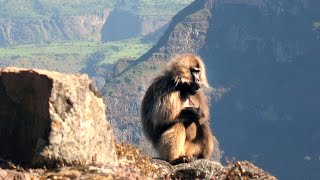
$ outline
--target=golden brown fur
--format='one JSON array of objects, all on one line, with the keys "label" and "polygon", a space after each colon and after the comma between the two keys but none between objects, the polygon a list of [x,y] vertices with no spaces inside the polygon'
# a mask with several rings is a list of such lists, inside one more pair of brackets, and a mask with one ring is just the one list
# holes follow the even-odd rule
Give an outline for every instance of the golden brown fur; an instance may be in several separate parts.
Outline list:
[{"label": "golden brown fur", "polygon": [[[188,162],[194,157],[207,159],[211,158],[214,146],[215,146],[212,133],[208,124],[209,118],[209,110],[206,98],[201,87],[209,87],[206,77],[205,71],[205,67],[202,60],[198,56],[191,54],[183,54],[173,59],[167,66],[163,74],[156,78],[147,90],[142,103],[141,113],[143,130],[148,140],[150,140],[162,159],[164,159],[174,164],[182,162]],[[198,70],[199,79],[195,80],[193,68]],[[189,90],[198,85],[195,91]]]}]

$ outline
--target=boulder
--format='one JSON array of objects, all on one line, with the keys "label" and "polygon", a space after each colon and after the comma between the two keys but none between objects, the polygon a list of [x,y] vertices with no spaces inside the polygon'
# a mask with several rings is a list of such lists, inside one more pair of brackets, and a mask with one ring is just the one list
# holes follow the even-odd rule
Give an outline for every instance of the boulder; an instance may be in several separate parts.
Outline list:
[{"label": "boulder", "polygon": [[174,166],[173,165],[173,170],[171,176],[174,179],[211,179],[214,177],[221,177],[217,175],[221,175],[224,168],[219,162],[211,161],[201,159],[203,160],[197,160],[193,161],[190,163],[185,163]]},{"label": "boulder", "polygon": [[78,165],[101,164],[107,164],[116,162],[116,157],[114,139],[110,125],[105,116],[105,106],[102,99],[90,80],[86,74],[82,75],[64,74],[51,71],[32,69],[26,69],[10,67],[0,69],[0,158],[7,159],[24,164],[24,163],[36,166]]}]

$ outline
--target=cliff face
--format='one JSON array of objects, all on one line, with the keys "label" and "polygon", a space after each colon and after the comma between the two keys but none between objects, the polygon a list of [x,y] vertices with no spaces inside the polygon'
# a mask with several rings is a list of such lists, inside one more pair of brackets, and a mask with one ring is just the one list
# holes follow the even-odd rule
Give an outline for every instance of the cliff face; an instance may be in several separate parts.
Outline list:
[{"label": "cliff face", "polygon": [[196,1],[181,11],[175,16],[173,17],[171,22],[167,30],[164,35],[160,38],[158,42],[151,50],[141,57],[138,61],[153,60],[168,60],[173,55],[178,53],[191,52],[197,53],[202,46],[204,45],[208,30],[210,21],[212,17],[212,13],[210,10],[213,6],[214,1]]},{"label": "cliff face", "polygon": [[81,16],[52,16],[51,18],[39,19],[20,18],[0,19],[0,45],[11,44],[25,43],[44,42],[48,42],[60,40],[100,40],[101,36],[100,31],[109,13],[107,9],[103,15],[99,15],[89,14]]},{"label": "cliff face", "polygon": [[[312,171],[312,168],[320,168],[319,153],[319,145],[318,141],[319,133],[315,126],[319,125],[317,120],[320,116],[318,109],[320,102],[319,94],[320,86],[316,83],[320,75],[319,71],[320,65],[319,59],[320,55],[319,48],[319,32],[314,25],[320,16],[319,9],[319,4],[314,1],[266,1],[261,4],[242,4],[237,1],[230,1],[230,3],[218,4],[215,9],[214,22],[210,24],[206,43],[199,53],[207,60],[207,64],[210,82],[214,86],[231,88],[229,92],[218,102],[213,105],[213,111],[215,123],[214,127],[223,148],[227,156],[249,159],[270,171],[282,179],[316,179],[320,178],[320,173]],[[310,160],[304,159],[310,156]]]},{"label": "cliff face", "polygon": [[[141,130],[139,124],[139,113],[141,100],[147,87],[166,61],[176,53],[187,52],[193,52],[199,54],[206,62],[209,82],[216,88],[211,98],[213,103],[212,116],[212,123],[213,129],[226,156],[251,160],[282,179],[320,179],[320,173],[313,170],[320,168],[319,154],[319,133],[317,129],[320,114],[317,109],[320,105],[319,87],[318,82],[320,63],[319,39],[320,35],[318,23],[320,16],[319,12],[320,3],[312,0],[297,0],[293,1],[279,0],[266,1],[250,0],[236,0],[220,1],[210,0],[202,1],[198,0],[177,14],[173,19],[168,29],[153,48],[122,72],[112,81],[106,84],[107,94],[105,98],[109,105],[108,115],[116,129],[122,133],[120,139],[128,140],[145,145],[144,141],[135,137],[141,135]],[[133,136],[126,136],[127,132]]]}]

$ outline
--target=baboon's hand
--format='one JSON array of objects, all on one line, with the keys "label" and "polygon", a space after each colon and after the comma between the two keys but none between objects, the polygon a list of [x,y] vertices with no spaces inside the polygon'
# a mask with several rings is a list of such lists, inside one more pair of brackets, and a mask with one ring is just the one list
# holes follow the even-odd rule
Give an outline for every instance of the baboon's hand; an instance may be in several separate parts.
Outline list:
[{"label": "baboon's hand", "polygon": [[199,108],[191,107],[187,107],[183,109],[182,109],[180,113],[180,116],[181,118],[193,121],[196,121],[200,119],[201,115],[201,109]]}]

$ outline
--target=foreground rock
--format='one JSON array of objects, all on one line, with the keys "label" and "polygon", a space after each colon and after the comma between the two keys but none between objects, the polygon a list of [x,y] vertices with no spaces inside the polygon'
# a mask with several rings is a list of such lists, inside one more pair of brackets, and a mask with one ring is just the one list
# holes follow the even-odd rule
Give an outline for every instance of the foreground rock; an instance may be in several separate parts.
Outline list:
[{"label": "foreground rock", "polygon": [[119,161],[119,163],[115,165],[76,166],[70,166],[53,169],[24,169],[9,162],[0,162],[0,178],[8,178],[15,177],[23,180],[32,179],[111,179],[139,179],[143,180],[148,179],[191,179],[189,180],[198,179],[223,180],[246,180],[250,179],[263,180],[276,180],[276,178],[251,163],[246,161],[238,162],[224,166],[216,162],[205,160],[197,160],[190,163],[180,164],[176,166],[172,166],[168,163],[162,160],[152,159],[149,157],[141,155],[139,150],[128,144],[116,144],[116,150]]},{"label": "foreground rock", "polygon": [[33,70],[14,68],[2,68],[0,74],[0,158],[5,159],[9,159],[15,162],[24,163],[40,166],[73,165],[106,164],[116,162],[116,156],[113,137],[110,125],[105,116],[105,106],[101,98],[95,89],[87,75],[70,75],[42,70]]}]

